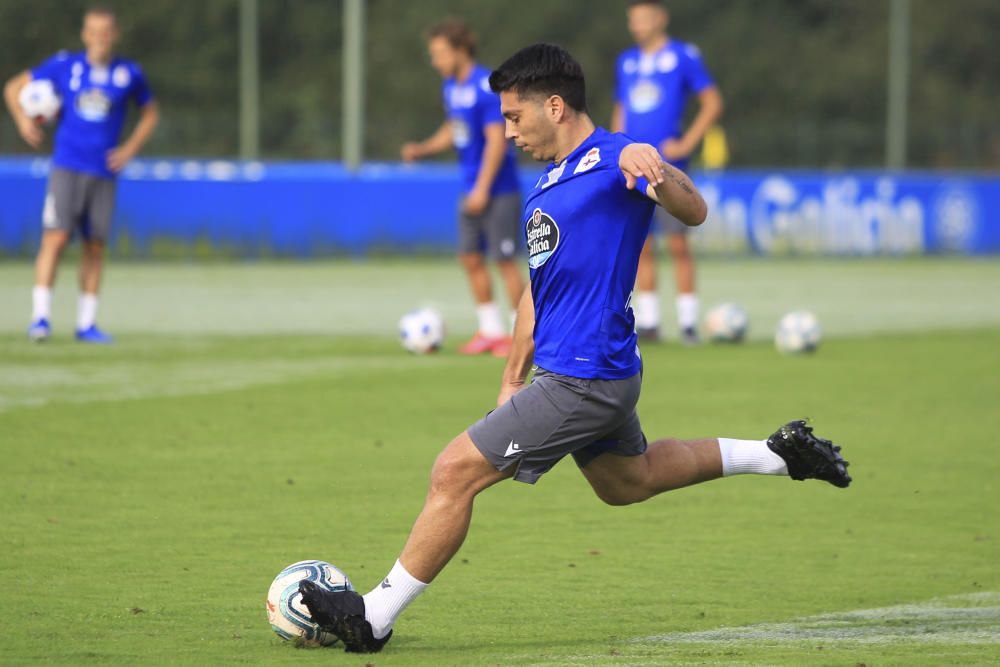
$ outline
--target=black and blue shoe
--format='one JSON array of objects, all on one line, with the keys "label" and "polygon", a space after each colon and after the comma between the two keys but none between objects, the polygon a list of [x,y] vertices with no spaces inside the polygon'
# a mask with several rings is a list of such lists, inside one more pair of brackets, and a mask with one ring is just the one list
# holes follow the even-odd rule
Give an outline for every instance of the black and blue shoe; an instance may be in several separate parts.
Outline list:
[{"label": "black and blue shoe", "polygon": [[76,341],[83,343],[106,345],[114,342],[113,337],[100,330],[96,325],[92,325],[86,329],[78,329],[76,332]]},{"label": "black and blue shoe", "polygon": [[363,598],[359,593],[351,590],[332,592],[307,579],[299,582],[299,589],[302,601],[309,610],[311,618],[322,630],[338,637],[344,644],[346,652],[359,653],[378,653],[392,636],[392,631],[379,640],[374,637],[371,625],[365,618],[365,606]]},{"label": "black and blue shoe", "polygon": [[815,436],[811,427],[803,420],[797,420],[784,425],[767,440],[768,447],[785,461],[791,478],[795,480],[816,479],[824,481],[840,488],[847,488],[852,480],[846,469],[849,464],[840,454],[841,448],[830,441]]},{"label": "black and blue shoe", "polygon": [[27,332],[28,338],[33,342],[42,342],[48,339],[51,335],[51,327],[48,320],[45,318],[39,318],[31,323]]}]

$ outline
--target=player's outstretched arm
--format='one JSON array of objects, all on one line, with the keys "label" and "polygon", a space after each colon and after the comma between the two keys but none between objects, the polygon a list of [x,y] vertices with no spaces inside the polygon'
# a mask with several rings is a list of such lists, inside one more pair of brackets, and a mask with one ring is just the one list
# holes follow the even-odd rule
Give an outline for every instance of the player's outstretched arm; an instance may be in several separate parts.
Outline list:
[{"label": "player's outstretched arm", "polygon": [[694,226],[702,224],[707,216],[707,206],[700,194],[686,174],[663,161],[656,148],[648,144],[633,143],[625,147],[620,154],[619,165],[626,179],[626,186],[630,189],[635,188],[638,178],[644,178],[649,182],[645,193],[685,225]]},{"label": "player's outstretched arm", "polygon": [[449,150],[453,143],[453,136],[450,123],[446,121],[428,138],[419,142],[409,142],[404,144],[401,149],[401,156],[404,161],[409,162],[417,160]]},{"label": "player's outstretched arm", "polygon": [[534,348],[533,336],[535,323],[534,308],[530,280],[518,304],[512,345],[503,374],[497,405],[503,405],[516,393],[522,389],[533,362]]},{"label": "player's outstretched arm", "polygon": [[8,79],[4,87],[4,98],[8,109],[17,127],[19,133],[25,141],[33,148],[38,149],[44,139],[44,132],[35,123],[32,119],[27,116],[21,108],[18,99],[22,88],[32,80],[32,75],[30,71],[26,70]]}]

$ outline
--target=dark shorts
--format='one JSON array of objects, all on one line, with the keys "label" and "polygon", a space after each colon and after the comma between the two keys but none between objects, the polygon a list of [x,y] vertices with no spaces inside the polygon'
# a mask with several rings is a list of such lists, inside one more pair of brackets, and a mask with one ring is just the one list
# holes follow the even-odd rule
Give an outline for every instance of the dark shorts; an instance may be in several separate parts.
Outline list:
[{"label": "dark shorts", "polygon": [[681,235],[686,235],[690,233],[691,227],[683,223],[672,215],[665,209],[661,206],[657,205],[655,208],[654,218],[650,229],[652,234]]},{"label": "dark shorts", "polygon": [[72,233],[78,229],[85,240],[106,241],[109,235],[114,208],[116,191],[116,180],[107,178],[102,178],[89,174],[54,167],[50,172],[42,219],[44,230],[58,230]]},{"label": "dark shorts", "polygon": [[533,484],[565,456],[571,454],[579,467],[583,468],[598,456],[607,453],[623,456],[635,456],[643,453],[648,445],[635,410],[641,387],[641,374],[622,380],[588,380],[561,375],[538,369],[530,385],[514,395],[510,401],[491,412],[468,429],[469,436],[482,454],[501,472],[515,466],[514,480]]},{"label": "dark shorts", "polygon": [[521,225],[522,203],[519,191],[492,196],[487,208],[481,215],[473,216],[460,211],[458,223],[459,253],[483,253],[494,260],[509,260],[518,255],[521,245]]}]

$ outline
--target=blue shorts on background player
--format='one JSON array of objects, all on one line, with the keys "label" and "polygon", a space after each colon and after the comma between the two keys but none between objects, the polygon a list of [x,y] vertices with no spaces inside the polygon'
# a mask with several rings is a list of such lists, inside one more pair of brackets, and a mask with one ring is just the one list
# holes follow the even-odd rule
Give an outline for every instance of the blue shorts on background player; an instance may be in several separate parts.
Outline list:
[{"label": "blue shorts on background player", "polygon": [[[671,38],[666,34],[670,14],[659,0],[632,0],[627,11],[628,28],[637,45],[620,54],[616,68],[615,104],[611,129],[626,133],[635,140],[655,145],[667,161],[681,170],[687,170],[690,158],[708,130],[722,115],[722,97],[706,68],[697,47]],[[676,267],[677,315],[682,341],[690,345],[697,342],[698,301],[695,292],[695,268],[687,237],[688,228],[663,210],[657,210],[657,223],[667,233],[669,246]],[[656,277],[655,244],[652,238],[645,244],[639,265],[635,301],[637,330],[641,338],[654,340],[660,337],[660,311]],[[690,98],[698,99],[700,109],[686,131],[681,124]]]},{"label": "blue shorts on background player", "polygon": [[425,141],[405,143],[401,151],[404,160],[411,161],[453,149],[458,153],[463,192],[458,218],[459,256],[465,270],[476,306],[478,325],[477,333],[458,350],[464,354],[490,353],[505,358],[510,347],[509,329],[494,298],[491,280],[484,261],[487,255],[494,260],[504,283],[511,308],[515,308],[523,289],[523,278],[515,260],[521,246],[519,225],[520,189],[513,149],[505,138],[499,99],[489,88],[488,79],[491,70],[475,62],[476,40],[468,25],[458,19],[447,19],[429,29],[427,39],[431,63],[443,79],[442,93],[446,118],[441,127]]},{"label": "blue shorts on background player", "polygon": [[[152,133],[158,121],[158,109],[143,73],[136,63],[114,55],[113,47],[119,38],[116,14],[105,8],[93,8],[84,14],[82,35],[85,51],[58,53],[31,70],[15,75],[5,86],[5,100],[23,139],[36,150],[42,146],[44,135],[40,127],[24,114],[17,102],[19,91],[31,80],[50,80],[62,100],[59,124],[55,133],[51,172],[42,213],[43,234],[35,268],[35,285],[32,293],[33,311],[28,334],[32,341],[45,341],[50,335],[52,289],[60,256],[77,229],[83,242],[76,337],[79,342],[106,344],[113,340],[95,325],[104,253],[113,215],[117,173],[136,155]],[[130,103],[140,108],[140,119],[126,142],[118,144]]]}]

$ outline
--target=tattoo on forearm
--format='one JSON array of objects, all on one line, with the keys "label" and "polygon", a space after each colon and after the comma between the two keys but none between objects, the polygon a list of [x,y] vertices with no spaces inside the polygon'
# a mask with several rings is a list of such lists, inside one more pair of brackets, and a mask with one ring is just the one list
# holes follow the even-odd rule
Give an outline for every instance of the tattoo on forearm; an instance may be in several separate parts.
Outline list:
[{"label": "tattoo on forearm", "polygon": [[673,183],[688,194],[693,194],[694,192],[693,188],[687,180],[686,178],[680,177],[672,170],[667,170],[666,175]]}]

